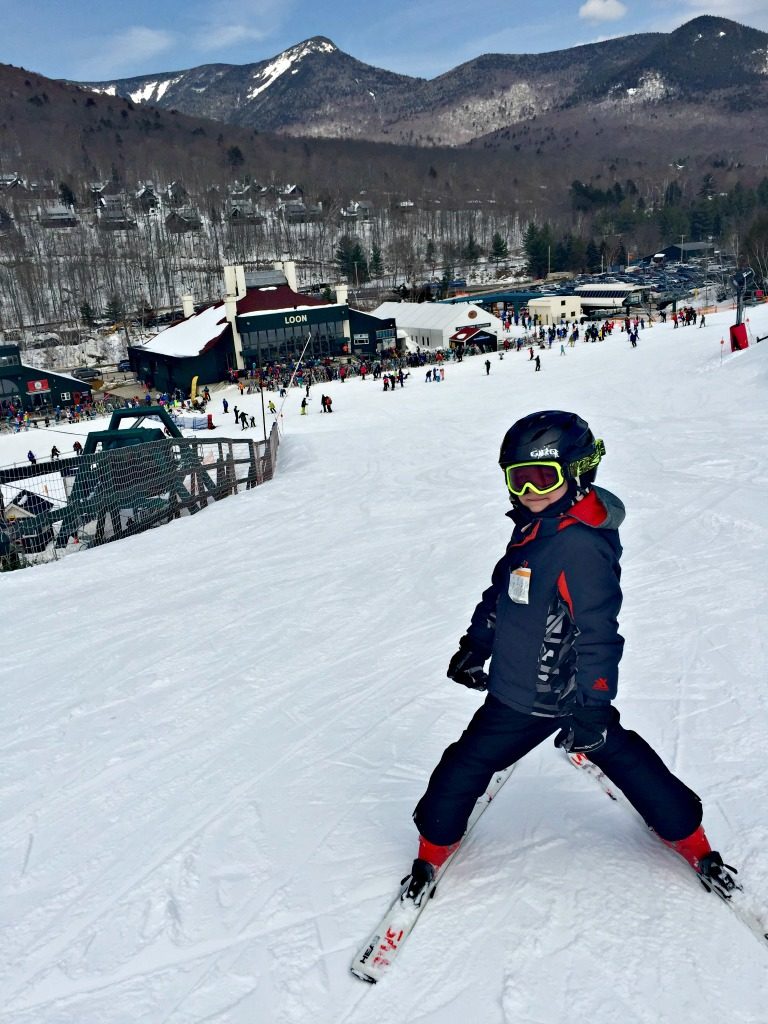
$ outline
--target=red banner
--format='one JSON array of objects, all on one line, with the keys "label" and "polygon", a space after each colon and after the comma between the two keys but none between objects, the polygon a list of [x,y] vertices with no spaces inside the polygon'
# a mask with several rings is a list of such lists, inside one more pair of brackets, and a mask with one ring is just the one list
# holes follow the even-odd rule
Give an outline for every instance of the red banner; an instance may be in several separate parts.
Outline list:
[{"label": "red banner", "polygon": [[33,393],[49,392],[50,390],[47,378],[42,380],[27,381],[27,388],[28,392]]},{"label": "red banner", "polygon": [[733,352],[748,348],[748,340],[746,326],[744,323],[736,325],[732,325],[730,328],[731,351]]}]

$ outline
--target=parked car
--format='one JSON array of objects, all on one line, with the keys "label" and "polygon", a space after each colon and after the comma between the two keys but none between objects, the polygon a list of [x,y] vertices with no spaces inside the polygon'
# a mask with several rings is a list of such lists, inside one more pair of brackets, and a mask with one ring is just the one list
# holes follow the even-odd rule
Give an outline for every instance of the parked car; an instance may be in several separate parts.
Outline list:
[{"label": "parked car", "polygon": [[117,370],[120,372],[130,372],[131,368],[130,359],[122,359],[117,364]]},{"label": "parked car", "polygon": [[100,371],[94,368],[84,367],[78,367],[72,371],[72,376],[73,376],[85,382],[103,379]]}]

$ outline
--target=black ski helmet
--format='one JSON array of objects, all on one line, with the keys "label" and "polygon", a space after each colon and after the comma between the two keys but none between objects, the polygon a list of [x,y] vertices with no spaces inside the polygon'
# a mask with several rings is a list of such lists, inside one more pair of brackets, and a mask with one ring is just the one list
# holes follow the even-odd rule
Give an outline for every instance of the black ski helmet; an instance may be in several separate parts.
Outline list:
[{"label": "black ski helmet", "polygon": [[529,415],[517,421],[507,432],[502,442],[499,461],[502,468],[517,463],[542,461],[559,463],[566,480],[574,480],[579,490],[584,490],[593,482],[601,457],[606,453],[603,441],[595,438],[587,422],[576,414],[557,410],[548,410]]}]

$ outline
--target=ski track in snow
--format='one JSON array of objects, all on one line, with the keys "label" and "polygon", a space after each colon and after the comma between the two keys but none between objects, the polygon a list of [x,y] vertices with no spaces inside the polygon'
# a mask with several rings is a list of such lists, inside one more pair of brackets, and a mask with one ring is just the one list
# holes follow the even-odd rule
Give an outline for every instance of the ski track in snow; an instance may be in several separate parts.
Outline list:
[{"label": "ski track in snow", "polygon": [[[308,417],[298,416],[299,391],[288,398],[277,477],[267,485],[147,534],[0,579],[4,594],[0,879],[0,1022],[11,1024],[389,1024],[541,1024],[582,1018],[601,1024],[672,1024],[700,1019],[735,1024],[765,1020],[768,961],[753,939],[642,826],[610,805],[545,743],[522,763],[439,888],[389,980],[371,989],[349,975],[349,960],[415,856],[415,831],[409,816],[443,748],[460,734],[479,699],[445,680],[445,667],[511,531],[496,452],[511,421],[540,407],[573,408],[587,418],[608,449],[598,480],[626,502],[621,713],[704,798],[707,831],[755,894],[768,895],[765,640],[768,344],[719,359],[731,314],[722,313],[702,329],[657,326],[641,333],[637,350],[620,333],[604,343],[542,353],[542,373],[534,374],[525,352],[493,357],[489,378],[479,357],[448,367],[437,389],[417,370],[391,395],[370,379],[322,386],[335,399],[333,416],[319,415],[319,385]],[[61,436],[42,430],[0,439],[0,463],[24,458],[30,445],[43,451]],[[767,334],[768,307],[750,310],[752,334]],[[257,398],[236,397],[249,414]]]}]

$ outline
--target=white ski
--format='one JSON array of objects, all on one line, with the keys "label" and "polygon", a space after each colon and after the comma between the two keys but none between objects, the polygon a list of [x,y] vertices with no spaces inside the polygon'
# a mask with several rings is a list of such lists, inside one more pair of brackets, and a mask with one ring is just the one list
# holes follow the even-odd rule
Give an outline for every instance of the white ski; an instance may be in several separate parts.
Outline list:
[{"label": "white ski", "polygon": [[514,770],[515,764],[495,774],[482,797],[478,799],[468,821],[466,830],[460,846],[437,871],[431,886],[423,891],[417,901],[407,898],[408,879],[404,883],[382,918],[352,961],[350,968],[353,974],[365,982],[376,983],[387,974],[406,940],[433,895],[438,884],[450,865],[464,847],[468,836],[482,815]]},{"label": "white ski", "polygon": [[[765,949],[768,945],[768,914],[764,909],[756,910],[740,883],[733,890],[723,891],[717,885],[709,886],[703,877],[695,872],[697,878],[705,889],[715,892],[734,914],[757,939]],[[602,770],[583,753],[572,753],[566,755],[571,764],[592,778],[609,798],[637,817],[637,813],[623,794],[608,778]]]}]

